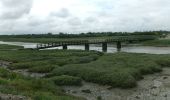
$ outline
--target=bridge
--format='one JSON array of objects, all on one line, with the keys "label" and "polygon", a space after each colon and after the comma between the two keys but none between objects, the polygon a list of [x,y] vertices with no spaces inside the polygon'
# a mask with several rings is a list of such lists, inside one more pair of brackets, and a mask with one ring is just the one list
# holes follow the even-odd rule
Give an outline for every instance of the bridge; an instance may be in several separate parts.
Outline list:
[{"label": "bridge", "polygon": [[37,49],[42,49],[56,47],[62,46],[65,51],[67,48],[67,46],[72,45],[85,45],[85,50],[89,50],[90,46],[88,45],[93,44],[102,44],[102,48],[103,52],[106,52],[107,50],[107,44],[109,43],[113,43],[115,42],[117,46],[117,50],[120,51],[122,46],[121,43],[124,42],[128,42],[130,43],[134,41],[139,41],[137,42],[142,41],[153,40],[159,38],[155,35],[131,35],[127,36],[113,36],[108,38],[102,39],[80,39],[82,40],[78,39],[73,40],[61,41],[49,43],[41,43],[37,44]]}]

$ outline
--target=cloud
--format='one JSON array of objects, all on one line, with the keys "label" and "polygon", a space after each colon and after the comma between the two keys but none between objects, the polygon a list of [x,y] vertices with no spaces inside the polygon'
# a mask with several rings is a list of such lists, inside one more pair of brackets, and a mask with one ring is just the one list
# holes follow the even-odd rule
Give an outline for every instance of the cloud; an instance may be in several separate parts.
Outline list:
[{"label": "cloud", "polygon": [[54,12],[50,13],[50,17],[51,16],[62,18],[66,18],[70,16],[71,16],[71,15],[68,9],[64,8],[63,7],[60,11],[56,12]]},{"label": "cloud", "polygon": [[16,19],[21,17],[26,14],[30,14],[29,13],[32,7],[32,0],[1,0],[0,2],[2,6],[3,10],[0,14],[0,18],[3,19]]},{"label": "cloud", "polygon": [[62,32],[73,32],[71,33],[94,31],[134,31],[166,30],[170,30],[170,0],[0,0],[0,34],[15,33],[42,33],[51,32],[55,33]]}]

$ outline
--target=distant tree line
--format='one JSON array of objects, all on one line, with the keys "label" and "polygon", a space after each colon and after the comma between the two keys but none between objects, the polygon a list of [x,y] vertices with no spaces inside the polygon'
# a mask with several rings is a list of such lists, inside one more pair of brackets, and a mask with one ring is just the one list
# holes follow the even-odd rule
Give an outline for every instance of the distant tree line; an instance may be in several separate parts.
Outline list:
[{"label": "distant tree line", "polygon": [[145,32],[130,32],[132,33],[128,32],[91,32],[76,34],[63,33],[55,34],[51,33],[43,34],[32,34],[16,35],[0,35],[0,38],[8,38],[6,37],[13,38],[76,38],[91,37],[96,37],[111,36],[121,36],[136,35],[157,35],[161,37],[165,37],[166,35],[170,33],[170,31],[147,31]]}]

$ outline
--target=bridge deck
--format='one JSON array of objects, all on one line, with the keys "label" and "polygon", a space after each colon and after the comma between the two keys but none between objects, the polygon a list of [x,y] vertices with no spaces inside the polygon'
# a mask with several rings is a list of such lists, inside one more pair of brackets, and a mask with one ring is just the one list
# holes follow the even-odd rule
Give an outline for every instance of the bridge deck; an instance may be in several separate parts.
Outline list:
[{"label": "bridge deck", "polygon": [[63,41],[55,42],[51,43],[37,44],[37,49],[42,49],[46,48],[57,47],[67,45],[78,45],[91,44],[95,44],[106,43],[119,42],[134,41],[140,41],[153,40],[157,38],[157,36],[153,35],[136,35],[138,36],[134,35],[136,36],[117,36],[104,39],[99,39],[83,40],[73,40],[69,41],[71,40]]}]

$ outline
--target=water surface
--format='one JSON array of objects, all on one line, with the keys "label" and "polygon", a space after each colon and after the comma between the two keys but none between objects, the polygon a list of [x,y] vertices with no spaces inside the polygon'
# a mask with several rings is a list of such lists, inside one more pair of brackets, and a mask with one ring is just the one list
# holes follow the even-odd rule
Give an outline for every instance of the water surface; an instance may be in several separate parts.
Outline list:
[{"label": "water surface", "polygon": [[[156,47],[148,46],[132,45],[123,45],[121,51],[124,52],[137,53],[141,53],[156,54],[170,54],[170,47]],[[23,46],[25,48],[36,48],[37,43],[33,43],[17,42],[6,42],[0,41],[0,44],[7,44],[12,45]],[[115,45],[113,44],[108,44],[108,48],[107,53],[113,53],[117,52],[117,49]],[[102,45],[96,44],[98,45],[94,44],[91,44],[90,46],[90,50],[91,50],[101,51],[102,53]],[[84,50],[85,50],[85,49],[84,45],[71,45],[73,46],[68,46],[68,50],[69,49]],[[47,48],[50,49],[62,49],[62,47],[55,47],[53,48]]]}]

